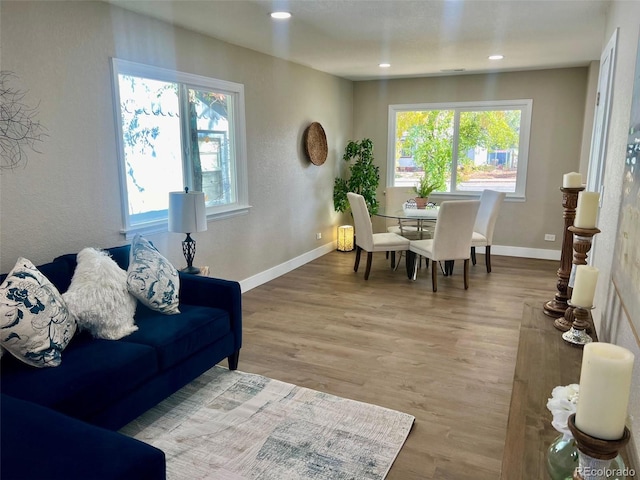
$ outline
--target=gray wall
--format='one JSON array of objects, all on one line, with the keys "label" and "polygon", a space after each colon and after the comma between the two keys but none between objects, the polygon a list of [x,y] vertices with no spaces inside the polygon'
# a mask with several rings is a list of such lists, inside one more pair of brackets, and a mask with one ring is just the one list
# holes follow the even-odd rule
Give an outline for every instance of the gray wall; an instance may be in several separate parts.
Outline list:
[{"label": "gray wall", "polygon": [[[13,71],[20,77],[16,86],[29,91],[25,100],[32,105],[39,104],[39,119],[48,129],[49,136],[40,147],[42,154],[32,154],[26,167],[0,173],[1,196],[0,271],[7,272],[19,256],[26,256],[36,264],[47,262],[55,256],[88,246],[106,247],[127,243],[120,231],[122,226],[110,67],[110,56],[245,84],[245,88],[250,214],[209,223],[209,230],[195,235],[197,242],[196,265],[208,265],[214,275],[241,281],[334,241],[339,217],[332,208],[332,183],[341,166],[336,163],[352,132],[352,82],[171,26],[100,2],[1,2],[2,69]],[[320,121],[327,133],[329,153],[326,163],[319,168],[307,162],[302,147],[302,134],[311,121]],[[177,265],[184,265],[180,244],[183,234],[167,233],[148,237]],[[316,240],[316,232],[322,232],[322,240]]]},{"label": "gray wall", "polygon": [[[503,100],[533,98],[532,120],[527,175],[526,202],[508,201],[503,205],[494,235],[494,245],[517,247],[525,249],[560,249],[564,224],[563,218],[561,186],[563,173],[579,170],[588,71],[587,67],[484,75],[472,75],[361,82],[356,83],[354,112],[356,137],[370,137],[374,142],[377,162],[383,175],[381,192],[386,184],[386,166],[388,105],[395,104]],[[556,234],[556,242],[544,242],[544,233]]]}]

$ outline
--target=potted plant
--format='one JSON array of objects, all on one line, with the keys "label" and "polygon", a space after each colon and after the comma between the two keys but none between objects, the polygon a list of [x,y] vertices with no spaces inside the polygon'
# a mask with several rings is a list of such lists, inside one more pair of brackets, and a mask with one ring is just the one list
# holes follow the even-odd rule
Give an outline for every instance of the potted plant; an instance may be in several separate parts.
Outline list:
[{"label": "potted plant", "polygon": [[431,193],[437,189],[439,185],[439,181],[432,181],[429,175],[425,172],[424,176],[420,179],[418,183],[414,186],[414,190],[417,195],[415,199],[417,207],[421,209],[425,208],[428,202],[428,198]]},{"label": "potted plant", "polygon": [[339,212],[344,212],[349,210],[349,204],[347,196],[348,192],[358,193],[364,197],[366,203],[370,214],[376,214],[379,204],[376,198],[376,191],[379,184],[379,167],[373,163],[373,142],[369,139],[365,138],[359,142],[350,141],[345,149],[343,160],[347,162],[351,162],[349,166],[350,174],[348,179],[336,177],[334,181],[334,188],[333,197],[335,210]]}]

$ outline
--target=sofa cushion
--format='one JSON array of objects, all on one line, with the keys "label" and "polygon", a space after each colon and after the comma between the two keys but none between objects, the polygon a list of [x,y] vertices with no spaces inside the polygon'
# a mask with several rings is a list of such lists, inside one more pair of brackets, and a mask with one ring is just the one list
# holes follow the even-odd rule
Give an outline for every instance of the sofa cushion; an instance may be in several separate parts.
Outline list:
[{"label": "sofa cushion", "polygon": [[33,369],[5,355],[2,360],[2,373],[0,377],[0,386],[2,393],[43,405],[77,418],[84,419],[89,418],[107,407],[139,386],[158,372],[157,356],[153,348],[145,345],[98,339],[93,339],[88,333],[77,334],[65,351],[65,359],[59,367],[52,369]]},{"label": "sofa cushion", "polygon": [[115,479],[160,480],[165,478],[165,455],[161,450],[132,438],[82,422],[41,406],[4,395],[0,395],[0,443],[2,447],[2,461],[0,465],[0,478],[8,480],[25,479],[73,480],[77,479],[108,480]]},{"label": "sofa cushion", "polygon": [[55,367],[61,364],[61,353],[76,332],[76,322],[57,288],[27,259],[19,258],[16,264],[0,286],[0,344],[15,357],[31,366],[40,367]]},{"label": "sofa cushion", "polygon": [[179,314],[167,316],[140,305],[137,310],[135,320],[140,329],[120,341],[134,342],[152,346],[157,350],[159,365],[161,370],[167,369],[179,363],[191,355],[221,338],[231,331],[230,320],[228,312],[224,310],[215,308],[181,304]]},{"label": "sofa cushion", "polygon": [[131,249],[131,257],[128,269],[127,284],[129,291],[144,305],[154,310],[167,314],[179,314],[179,275],[174,266],[164,257],[158,251],[154,246],[140,235],[136,235],[132,240]]},{"label": "sofa cushion", "polygon": [[93,337],[115,340],[119,339],[138,329],[134,324],[134,317],[137,301],[128,291],[126,283],[127,275],[106,252],[91,248],[85,248],[77,254],[77,262],[70,288],[62,295],[72,313],[77,317],[79,327],[92,333]]}]

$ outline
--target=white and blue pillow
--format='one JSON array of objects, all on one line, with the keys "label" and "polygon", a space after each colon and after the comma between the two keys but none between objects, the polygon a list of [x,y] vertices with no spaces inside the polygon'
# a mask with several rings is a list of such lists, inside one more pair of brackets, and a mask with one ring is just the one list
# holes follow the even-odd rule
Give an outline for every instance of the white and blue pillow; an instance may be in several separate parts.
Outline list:
[{"label": "white and blue pillow", "polygon": [[175,314],[180,313],[178,308],[179,302],[179,275],[175,267],[164,257],[158,251],[154,246],[140,235],[136,235],[133,239],[131,245],[130,262],[127,274],[127,287],[130,293],[142,303],[151,309],[166,314]]},{"label": "white and blue pillow", "polygon": [[61,363],[61,353],[73,337],[77,327],[75,317],[71,314],[58,289],[26,258],[19,258],[16,264],[0,287],[0,345],[14,356],[25,363],[37,367],[55,367]]}]

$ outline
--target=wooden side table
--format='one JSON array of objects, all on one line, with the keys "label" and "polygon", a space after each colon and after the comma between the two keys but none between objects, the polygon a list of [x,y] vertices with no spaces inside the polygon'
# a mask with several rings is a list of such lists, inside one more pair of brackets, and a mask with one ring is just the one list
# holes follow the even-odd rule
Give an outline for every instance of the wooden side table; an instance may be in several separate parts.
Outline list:
[{"label": "wooden side table", "polygon": [[[551,426],[552,416],[546,406],[547,401],[554,387],[566,385],[579,382],[582,359],[582,349],[570,345],[563,340],[559,331],[555,328],[553,319],[546,315],[540,306],[525,304],[522,319],[504,452],[500,480],[527,480],[548,478],[546,467],[546,452],[559,433]],[[626,448],[621,453],[628,467],[637,469],[630,463]]]}]

